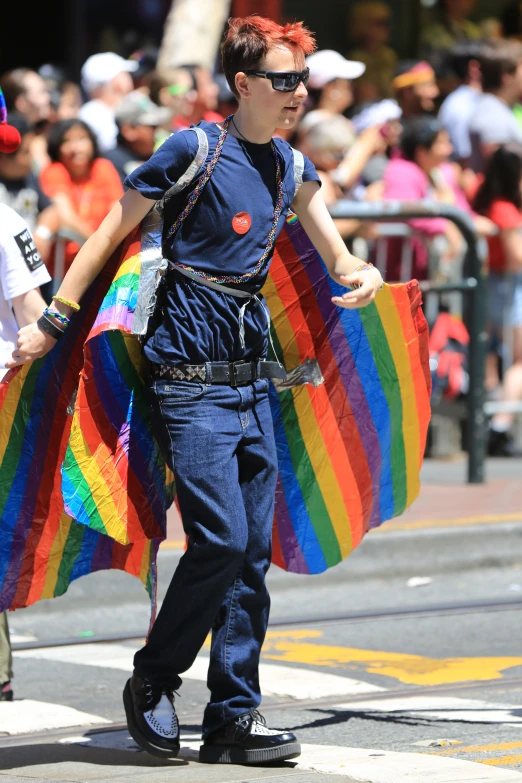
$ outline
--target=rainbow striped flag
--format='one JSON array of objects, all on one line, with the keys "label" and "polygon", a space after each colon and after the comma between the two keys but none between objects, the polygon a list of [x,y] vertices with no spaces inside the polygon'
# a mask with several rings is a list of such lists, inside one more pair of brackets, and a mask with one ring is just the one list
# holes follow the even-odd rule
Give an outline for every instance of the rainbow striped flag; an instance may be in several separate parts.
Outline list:
[{"label": "rainbow striped flag", "polygon": [[[139,227],[114,254],[82,300],[82,307],[63,338],[45,358],[10,372],[0,387],[0,609],[13,609],[64,593],[72,580],[101,569],[118,568],[141,578],[155,605],[157,547],[165,536],[166,510],[174,499],[175,487],[153,434],[145,392],[143,358],[138,338],[130,333],[141,272],[141,236]],[[278,240],[264,292],[272,314],[272,337],[291,378],[308,369],[315,382],[292,386],[286,383],[270,392],[279,461],[273,539],[274,563],[298,573],[318,573],[346,558],[369,529],[402,512],[418,495],[420,470],[430,412],[427,330],[417,283],[385,287],[367,309],[352,311],[334,307],[330,297],[339,291],[300,225],[288,223]]]},{"label": "rainbow striped flag", "polygon": [[273,534],[273,562],[290,571],[301,573],[319,573],[341,561],[357,546],[367,531],[402,513],[417,497],[420,487],[419,473],[423,457],[430,414],[431,375],[429,370],[428,329],[421,307],[421,297],[417,282],[384,286],[370,306],[355,311],[336,307],[330,299],[346,290],[331,280],[318,253],[299,224],[289,224],[278,240],[264,292],[271,313],[273,343],[288,372],[307,362],[315,362],[324,382],[316,386],[310,383],[270,393],[279,463],[279,478],[276,493],[276,516]]}]

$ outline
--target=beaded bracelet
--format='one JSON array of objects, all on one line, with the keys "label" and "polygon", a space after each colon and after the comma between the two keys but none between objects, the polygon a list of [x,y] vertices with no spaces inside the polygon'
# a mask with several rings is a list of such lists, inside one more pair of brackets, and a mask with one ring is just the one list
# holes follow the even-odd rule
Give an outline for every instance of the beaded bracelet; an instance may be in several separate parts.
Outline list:
[{"label": "beaded bracelet", "polygon": [[62,324],[66,327],[70,324],[70,320],[68,317],[57,311],[53,310],[52,311],[49,307],[44,310],[43,315],[52,317],[53,318]]},{"label": "beaded bracelet", "polygon": [[53,300],[71,308],[76,312],[80,310],[80,305],[77,303],[60,296],[53,296],[52,298]]},{"label": "beaded bracelet", "polygon": [[38,327],[43,331],[50,335],[53,339],[58,340],[64,335],[64,331],[57,326],[46,316],[42,315],[37,322]]}]

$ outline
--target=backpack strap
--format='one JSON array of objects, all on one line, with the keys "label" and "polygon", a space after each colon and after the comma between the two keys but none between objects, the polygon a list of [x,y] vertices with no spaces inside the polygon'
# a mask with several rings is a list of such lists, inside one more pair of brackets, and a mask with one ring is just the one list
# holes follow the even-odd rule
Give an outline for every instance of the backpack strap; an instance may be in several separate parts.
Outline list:
[{"label": "backpack strap", "polygon": [[304,157],[303,153],[296,149],[292,148],[294,164],[294,176],[295,188],[294,199],[297,194],[299,189],[303,183],[304,163]]},{"label": "backpack strap", "polygon": [[207,158],[209,146],[207,134],[200,127],[191,127],[186,130],[191,131],[196,133],[198,141],[198,148],[194,157],[188,168],[174,184],[170,187],[161,200],[161,207],[164,208],[165,204],[176,194],[188,187],[194,179]]}]

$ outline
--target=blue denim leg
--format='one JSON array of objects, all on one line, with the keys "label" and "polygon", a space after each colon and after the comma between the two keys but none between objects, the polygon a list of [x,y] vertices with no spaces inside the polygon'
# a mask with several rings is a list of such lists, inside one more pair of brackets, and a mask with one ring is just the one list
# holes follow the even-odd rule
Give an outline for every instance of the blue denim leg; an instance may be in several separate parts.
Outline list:
[{"label": "blue denim leg", "polygon": [[211,695],[203,719],[203,735],[208,734],[233,718],[259,706],[261,699],[258,671],[260,654],[268,622],[270,603],[265,577],[271,561],[271,544],[277,464],[272,421],[266,388],[251,386],[239,388],[243,401],[239,411],[243,434],[237,453],[238,465],[238,479],[248,527],[246,551],[240,567],[227,593],[213,626],[208,685]]},{"label": "blue denim leg", "polygon": [[270,560],[270,546],[277,463],[266,381],[237,388],[170,381],[155,381],[152,389],[156,423],[175,475],[180,510],[188,542],[187,550],[181,558],[145,647],[136,653],[134,662],[136,675],[152,680],[168,682],[176,689],[181,683],[180,675],[192,665],[210,630],[214,625],[209,678],[211,697],[203,722],[207,733],[238,715],[256,707],[260,701],[257,668],[268,619],[269,601],[264,580]]}]

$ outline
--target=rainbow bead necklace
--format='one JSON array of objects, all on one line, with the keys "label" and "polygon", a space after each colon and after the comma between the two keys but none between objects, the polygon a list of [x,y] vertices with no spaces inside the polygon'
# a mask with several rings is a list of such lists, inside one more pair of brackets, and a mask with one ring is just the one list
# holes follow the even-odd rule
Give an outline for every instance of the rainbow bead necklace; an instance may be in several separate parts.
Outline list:
[{"label": "rainbow bead necklace", "polygon": [[[182,268],[203,279],[219,284],[234,283],[241,283],[251,279],[261,271],[271,252],[275,241],[277,228],[283,205],[283,187],[280,160],[273,140],[271,140],[271,149],[274,156],[276,168],[276,186],[277,194],[272,225],[269,233],[266,247],[260,259],[252,270],[242,275],[211,275],[184,264],[171,262],[171,268]],[[185,206],[167,233],[166,240],[176,233],[190,213],[198,200],[204,188],[210,179],[221,153],[233,115],[230,115],[223,123],[222,128],[213,157],[206,166],[205,173],[189,197]]]}]

